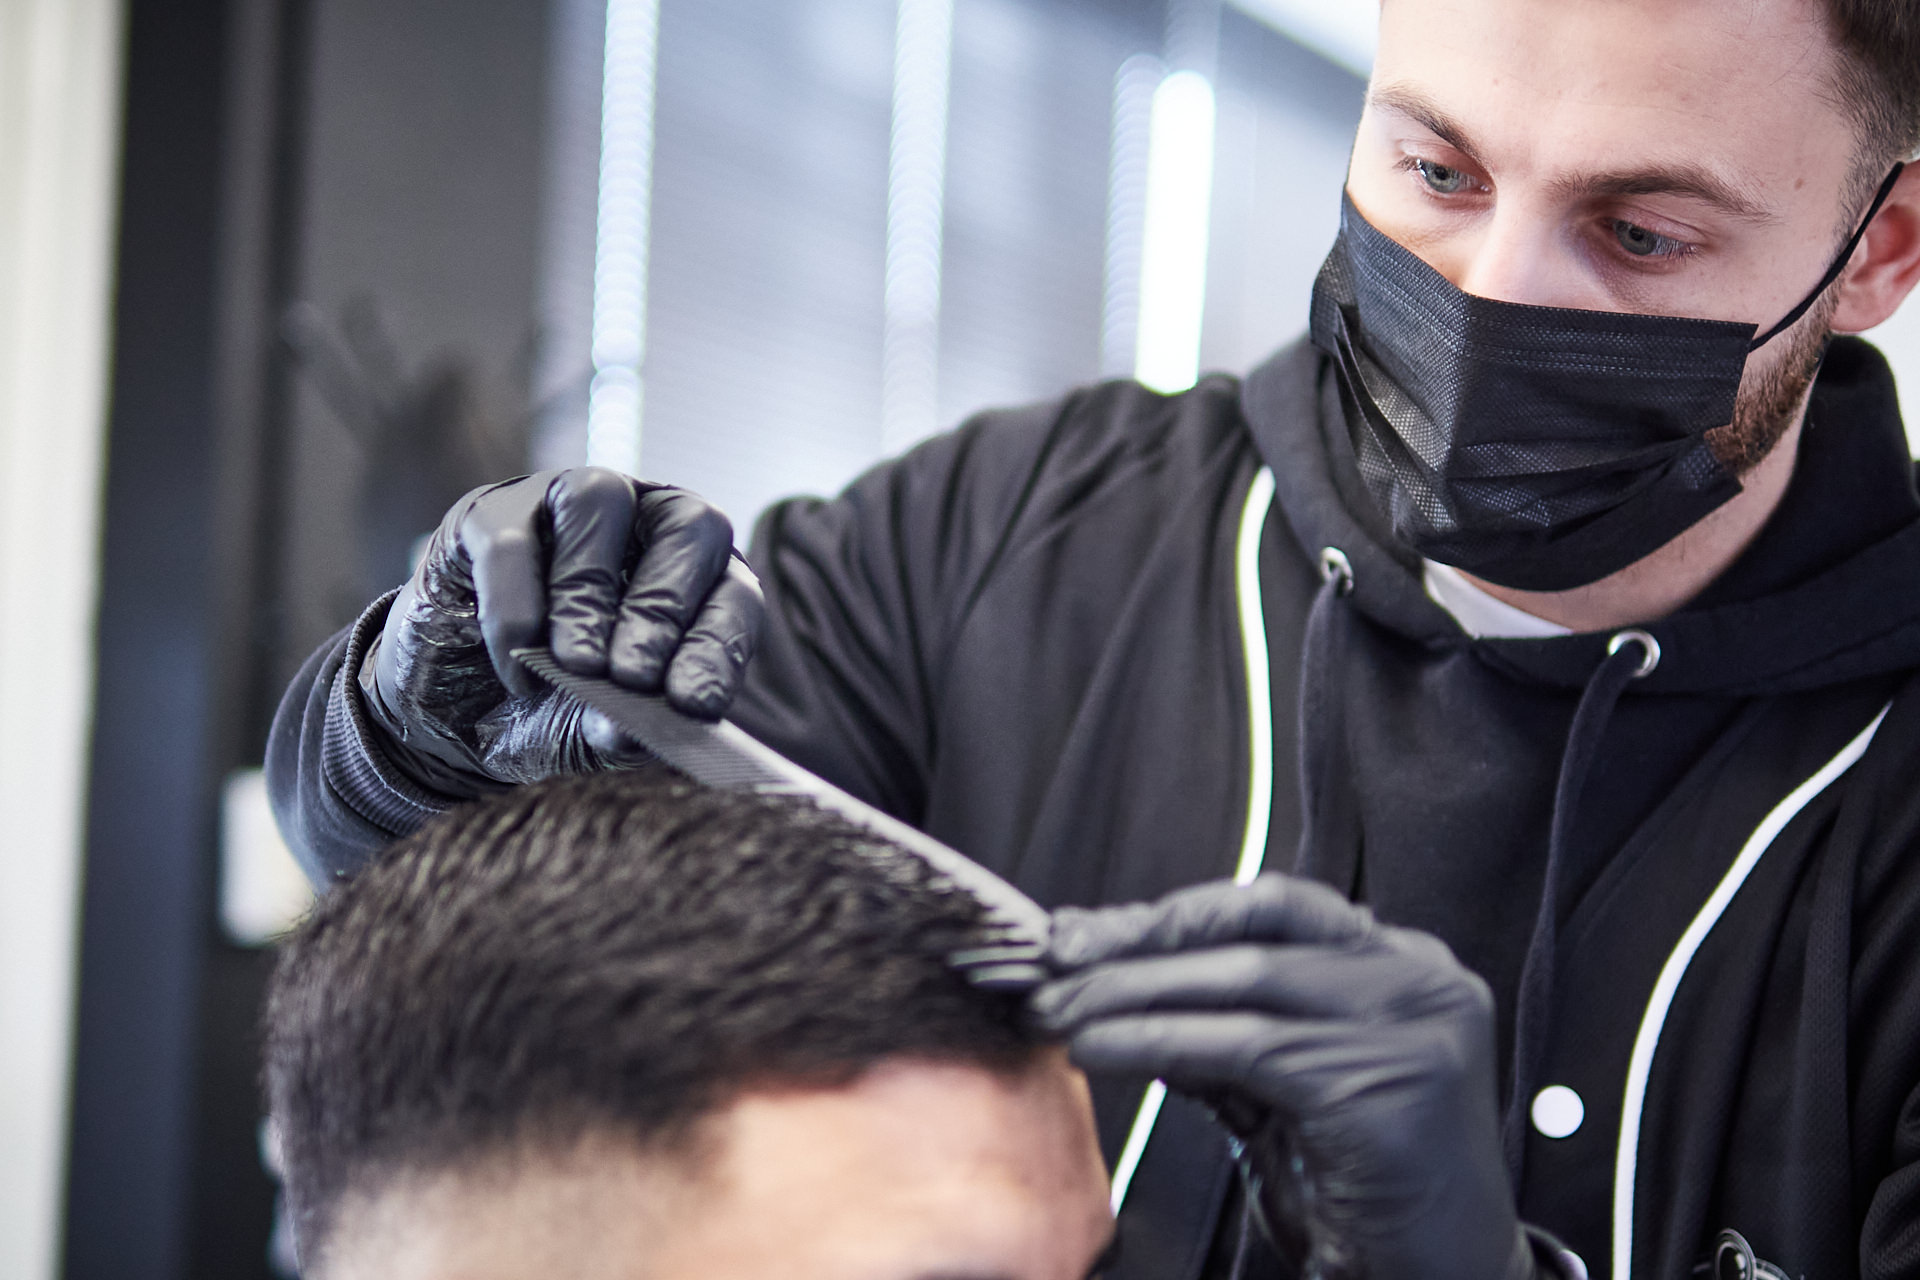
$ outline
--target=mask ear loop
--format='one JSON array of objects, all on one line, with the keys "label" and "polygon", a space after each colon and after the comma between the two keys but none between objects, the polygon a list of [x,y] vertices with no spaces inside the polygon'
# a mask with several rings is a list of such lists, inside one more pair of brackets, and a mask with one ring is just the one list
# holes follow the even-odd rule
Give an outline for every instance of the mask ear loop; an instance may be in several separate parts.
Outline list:
[{"label": "mask ear loop", "polygon": [[1750,343],[1749,351],[1757,350],[1799,320],[1815,303],[1841,274],[1874,218],[1890,195],[1907,162],[1898,162],[1881,185],[1858,226],[1836,257],[1826,274],[1806,297],[1773,327]]}]

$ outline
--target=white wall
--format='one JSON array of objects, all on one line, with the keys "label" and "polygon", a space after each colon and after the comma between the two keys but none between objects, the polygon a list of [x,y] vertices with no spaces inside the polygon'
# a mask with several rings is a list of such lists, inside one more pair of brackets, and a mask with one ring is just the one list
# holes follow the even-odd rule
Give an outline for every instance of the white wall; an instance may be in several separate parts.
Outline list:
[{"label": "white wall", "polygon": [[106,393],[122,16],[118,0],[0,0],[0,1278],[50,1280],[56,1266],[70,1046],[85,765],[93,663],[92,635]]}]

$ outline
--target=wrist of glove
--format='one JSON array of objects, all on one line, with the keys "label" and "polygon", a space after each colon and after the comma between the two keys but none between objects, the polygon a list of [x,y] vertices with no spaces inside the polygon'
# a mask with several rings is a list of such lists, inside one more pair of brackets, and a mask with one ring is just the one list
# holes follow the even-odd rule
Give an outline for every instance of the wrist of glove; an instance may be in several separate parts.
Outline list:
[{"label": "wrist of glove", "polygon": [[[1312,1280],[1347,1280],[1370,1275],[1368,1259],[1319,1212],[1316,1184],[1307,1176],[1309,1166],[1290,1133],[1245,1098],[1229,1091],[1207,1090],[1203,1098],[1221,1124],[1234,1137],[1233,1150],[1246,1191],[1245,1209],[1256,1229],[1285,1264],[1288,1273]],[[1500,1280],[1590,1280],[1583,1260],[1545,1230],[1517,1222],[1515,1247]]]},{"label": "wrist of glove", "polygon": [[[1360,1280],[1381,1275],[1358,1242],[1346,1236],[1317,1210],[1317,1190],[1288,1134],[1276,1127],[1247,1140],[1235,1135],[1233,1152],[1245,1190],[1244,1209],[1252,1225],[1282,1263],[1284,1274],[1310,1280]],[[1490,1280],[1590,1280],[1583,1261],[1551,1235],[1526,1224],[1517,1224],[1513,1247],[1504,1268]],[[1215,1094],[1208,1098],[1223,1127],[1236,1131],[1223,1117],[1234,1108]]]},{"label": "wrist of glove", "polygon": [[1032,1005],[1043,1026],[1066,1040],[1074,1059],[1087,1069],[1152,1075],[1211,1106],[1239,1144],[1254,1209],[1276,1248],[1326,1280],[1415,1277],[1425,1280],[1526,1280],[1540,1274],[1533,1245],[1518,1220],[1499,1138],[1490,993],[1436,938],[1384,925],[1321,885],[1271,875],[1246,886],[1211,884],[1180,891],[1154,904],[1055,912],[1049,959],[1059,977],[1036,991]]}]

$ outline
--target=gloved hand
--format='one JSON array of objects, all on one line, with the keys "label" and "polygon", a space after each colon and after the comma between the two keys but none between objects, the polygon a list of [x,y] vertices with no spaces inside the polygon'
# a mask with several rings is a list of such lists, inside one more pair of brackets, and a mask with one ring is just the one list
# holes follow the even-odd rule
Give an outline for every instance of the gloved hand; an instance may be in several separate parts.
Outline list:
[{"label": "gloved hand", "polygon": [[1251,1200],[1276,1247],[1306,1275],[1383,1280],[1524,1280],[1537,1274],[1531,1246],[1518,1221],[1499,1136],[1491,997],[1485,984],[1429,934],[1385,926],[1323,885],[1270,874],[1245,887],[1222,882],[1188,888],[1152,904],[1055,912],[1049,962],[1061,976],[1036,990],[1032,1007],[1044,1026],[1067,1040],[1073,1059],[1088,1070],[1149,1074],[1209,1104],[1241,1143]]},{"label": "gloved hand", "polygon": [[677,709],[706,719],[721,716],[737,691],[764,616],[758,581],[732,553],[732,527],[724,515],[688,491],[633,480],[609,469],[583,468],[538,474],[476,489],[454,505],[436,530],[414,574],[399,594],[358,675],[367,708],[390,738],[390,755],[419,782],[446,795],[469,796],[542,777],[638,763],[645,755],[605,719],[543,685],[509,657],[514,648],[547,643],[560,665],[579,674],[610,677],[639,691],[663,691]]}]

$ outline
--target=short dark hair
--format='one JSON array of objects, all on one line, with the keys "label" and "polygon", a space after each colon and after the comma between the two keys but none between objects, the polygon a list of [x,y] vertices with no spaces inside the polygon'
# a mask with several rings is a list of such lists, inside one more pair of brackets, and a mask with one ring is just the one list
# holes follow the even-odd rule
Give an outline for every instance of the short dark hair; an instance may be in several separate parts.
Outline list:
[{"label": "short dark hair", "polygon": [[1920,0],[1821,0],[1826,23],[1840,54],[1838,85],[1842,102],[1857,121],[1864,140],[1860,180],[1870,191],[1894,161],[1912,157],[1920,147]]},{"label": "short dark hair", "polygon": [[265,1015],[264,1089],[278,1136],[294,1230],[309,1266],[324,1251],[342,1195],[402,1171],[434,1172],[503,1148],[563,1149],[588,1132],[610,1131],[646,1150],[671,1150],[703,1116],[759,1083],[844,1083],[883,1059],[909,1055],[1016,1071],[1038,1047],[1014,997],[975,990],[945,964],[944,953],[980,921],[984,909],[913,857],[808,804],[702,789],[657,769],[547,781],[451,812],[389,849],[357,878],[334,889],[284,943],[270,986]]}]

